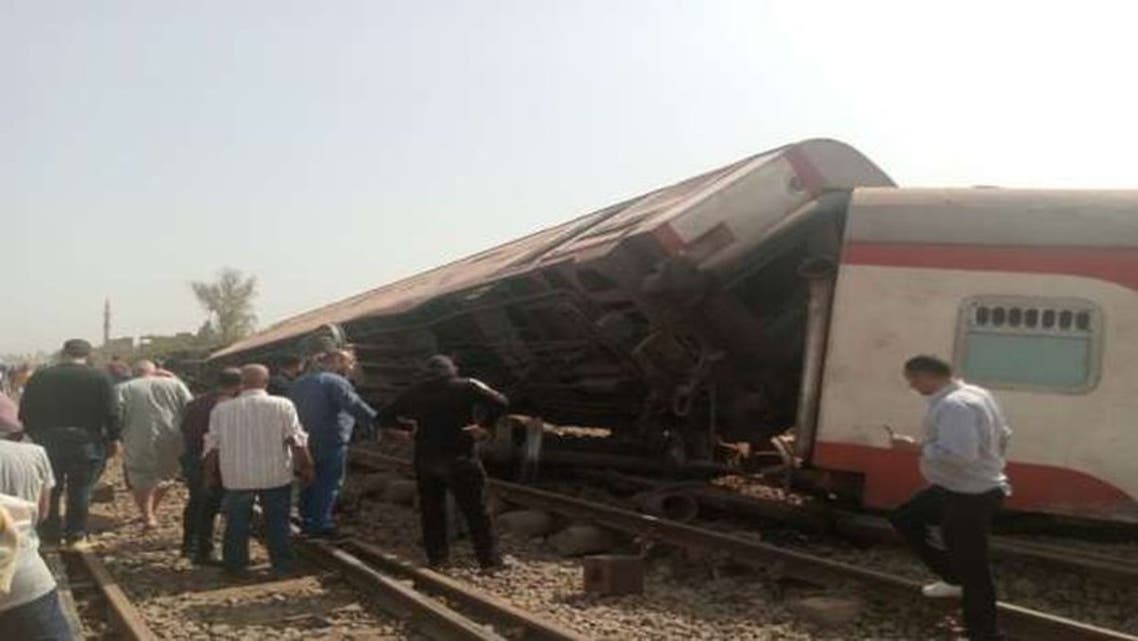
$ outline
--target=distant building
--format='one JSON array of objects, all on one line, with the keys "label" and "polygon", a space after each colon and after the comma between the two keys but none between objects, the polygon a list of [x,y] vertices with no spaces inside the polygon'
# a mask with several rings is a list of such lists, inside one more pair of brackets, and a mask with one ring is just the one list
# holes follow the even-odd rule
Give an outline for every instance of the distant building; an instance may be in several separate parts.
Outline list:
[{"label": "distant building", "polygon": [[135,342],[133,337],[121,337],[106,340],[100,351],[108,357],[117,355],[121,357],[128,357],[134,352],[135,346]]}]

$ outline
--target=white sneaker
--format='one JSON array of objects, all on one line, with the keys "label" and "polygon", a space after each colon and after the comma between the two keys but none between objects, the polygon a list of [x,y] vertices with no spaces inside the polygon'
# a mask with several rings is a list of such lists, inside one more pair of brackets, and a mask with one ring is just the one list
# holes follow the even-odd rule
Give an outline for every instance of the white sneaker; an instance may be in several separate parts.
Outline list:
[{"label": "white sneaker", "polygon": [[927,597],[932,598],[958,598],[962,596],[962,590],[961,586],[951,584],[941,581],[922,586],[922,594]]}]

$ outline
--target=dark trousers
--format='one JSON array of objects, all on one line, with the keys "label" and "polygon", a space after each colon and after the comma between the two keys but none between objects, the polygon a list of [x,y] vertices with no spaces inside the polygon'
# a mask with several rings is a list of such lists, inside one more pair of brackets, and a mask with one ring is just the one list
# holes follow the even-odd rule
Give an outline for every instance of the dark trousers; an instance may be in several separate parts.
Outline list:
[{"label": "dark trousers", "polygon": [[0,639],[16,641],[70,641],[74,639],[60,604],[57,590],[53,588],[50,592],[28,603],[0,612]]},{"label": "dark trousers", "polygon": [[332,512],[343,485],[347,456],[347,445],[309,444],[314,464],[314,481],[301,490],[299,510],[302,530],[307,534],[321,534],[331,532],[333,528]]},{"label": "dark trousers", "polygon": [[223,562],[226,569],[234,573],[247,568],[249,556],[248,546],[254,501],[259,501],[263,514],[266,539],[271,565],[275,571],[286,571],[291,569],[294,558],[290,544],[290,527],[289,518],[292,484],[275,488],[251,490],[227,490],[223,501],[226,517],[226,526],[223,545]]},{"label": "dark trousers", "polygon": [[446,563],[449,556],[446,510],[446,494],[450,491],[466,521],[477,558],[481,566],[489,566],[499,562],[495,539],[485,501],[486,474],[479,461],[469,458],[444,458],[436,459],[424,458],[415,460],[423,542],[428,562],[432,564]]},{"label": "dark trousers", "polygon": [[211,556],[214,548],[214,530],[216,518],[220,511],[224,490],[218,487],[210,488],[205,482],[205,474],[201,453],[187,451],[181,459],[183,475],[188,489],[188,499],[183,511],[183,535],[182,550],[185,555],[197,558],[207,558]]},{"label": "dark trousers", "polygon": [[[40,527],[41,538],[49,542],[58,542],[61,535],[70,541],[86,536],[91,493],[98,477],[105,465],[105,445],[101,442],[95,441],[87,430],[76,428],[58,428],[36,435],[38,443],[47,450],[57,485],[50,491],[50,503],[48,515]],[[61,527],[61,500],[66,492],[66,515]]]},{"label": "dark trousers", "polygon": [[[1004,496],[1000,488],[979,494],[965,494],[950,491],[938,486],[931,486],[918,492],[906,503],[895,510],[890,517],[893,526],[923,562],[945,582],[963,587],[962,607],[968,638],[975,640],[1002,639],[997,630],[995,590],[990,570],[989,551],[989,537],[992,518],[1001,505]],[[931,526],[939,526],[944,548],[934,546],[930,540]]]}]

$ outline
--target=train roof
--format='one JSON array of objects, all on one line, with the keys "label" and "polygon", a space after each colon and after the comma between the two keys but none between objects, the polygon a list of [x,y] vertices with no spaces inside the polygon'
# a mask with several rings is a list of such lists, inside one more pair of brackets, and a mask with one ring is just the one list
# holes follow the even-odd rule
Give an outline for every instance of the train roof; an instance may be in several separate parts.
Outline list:
[{"label": "train roof", "polygon": [[806,191],[814,195],[831,190],[847,190],[860,185],[892,186],[891,179],[859,152],[838,140],[812,139],[766,151],[660,189],[655,190],[450,263],[286,319],[211,355],[212,360],[296,338],[326,325],[367,317],[402,313],[440,295],[475,288],[498,279],[547,264],[608,251],[629,236],[652,231],[720,193],[724,189],[774,163],[787,163],[802,177]]},{"label": "train roof", "polygon": [[851,241],[876,243],[957,244],[999,246],[1138,247],[1138,190],[1064,190],[984,188],[915,188],[895,189],[861,188],[855,190],[850,205],[849,234]]}]

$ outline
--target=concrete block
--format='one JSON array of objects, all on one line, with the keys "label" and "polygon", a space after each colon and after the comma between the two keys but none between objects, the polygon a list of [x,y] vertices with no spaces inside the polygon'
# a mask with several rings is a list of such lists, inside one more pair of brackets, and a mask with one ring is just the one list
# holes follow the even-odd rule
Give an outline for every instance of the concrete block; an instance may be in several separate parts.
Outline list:
[{"label": "concrete block", "polygon": [[592,594],[609,595],[638,594],[643,593],[644,585],[644,565],[642,557],[627,555],[594,555],[583,558],[583,575],[584,591]]},{"label": "concrete block", "polygon": [[864,608],[863,602],[855,598],[834,596],[814,596],[799,599],[788,604],[789,609],[797,616],[821,627],[839,627],[852,623],[858,619]]}]

